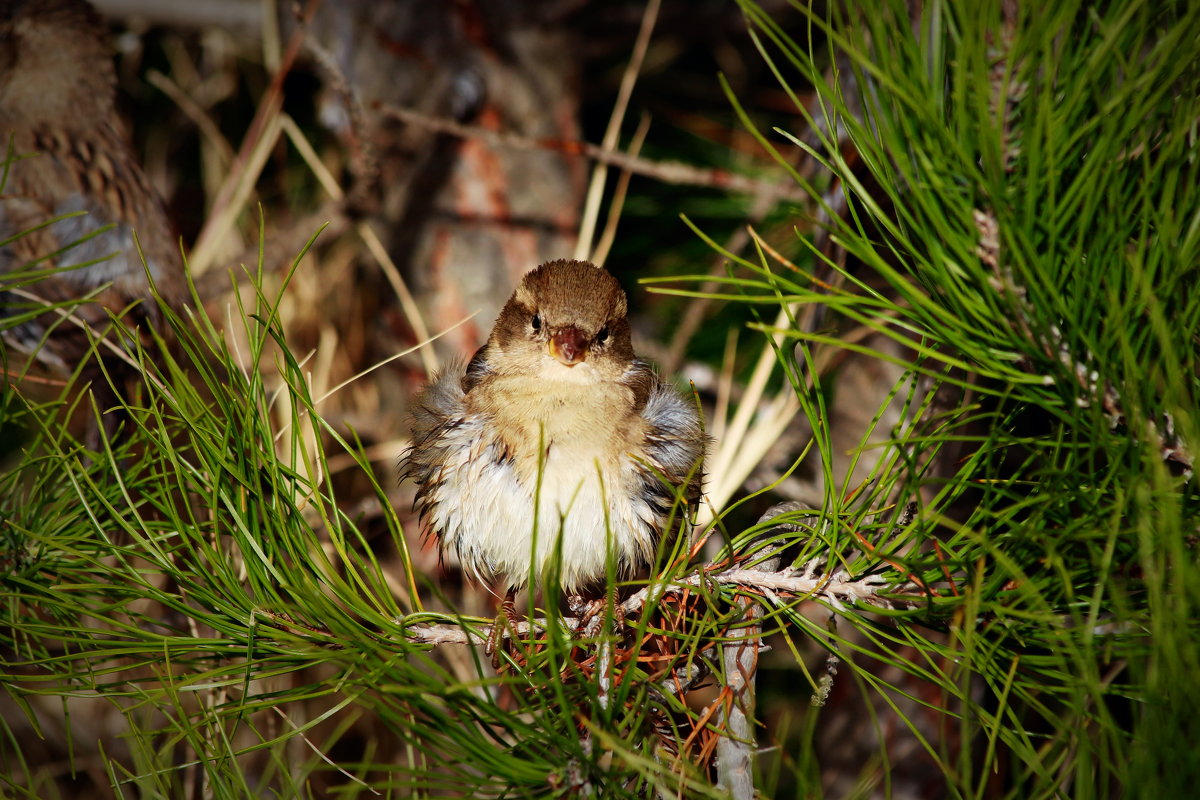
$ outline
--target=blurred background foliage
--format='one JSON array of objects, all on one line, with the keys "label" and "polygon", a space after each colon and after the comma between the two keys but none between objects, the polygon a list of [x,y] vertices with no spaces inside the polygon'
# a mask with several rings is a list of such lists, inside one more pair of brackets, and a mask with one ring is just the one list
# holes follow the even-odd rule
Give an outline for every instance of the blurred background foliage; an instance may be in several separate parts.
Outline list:
[{"label": "blurred background foliage", "polygon": [[[944,2],[310,3],[296,9],[231,0],[205,7],[108,3],[129,129],[189,251],[195,290],[189,310],[164,310],[178,345],[134,349],[145,384],[121,412],[120,435],[86,443],[89,396],[68,383],[49,401],[10,384],[1,396],[4,472],[0,485],[0,717],[4,791],[24,797],[559,796],[753,796],[735,778],[737,708],[755,719],[754,783],[762,797],[1185,797],[1196,781],[1200,713],[1196,482],[1199,211],[1200,11],[1191,3]],[[469,356],[520,273],[549,258],[597,252],[631,291],[638,350],[696,387],[712,434],[707,505],[691,558],[668,562],[652,586],[680,586],[631,616],[627,636],[580,642],[549,613],[543,635],[498,676],[474,648],[436,642],[431,631],[485,627],[495,601],[422,540],[394,464],[406,441],[406,400],[445,359]],[[743,652],[751,652],[752,695],[733,693]],[[584,141],[637,158],[584,157]],[[589,202],[595,164],[610,164],[606,183]]]}]

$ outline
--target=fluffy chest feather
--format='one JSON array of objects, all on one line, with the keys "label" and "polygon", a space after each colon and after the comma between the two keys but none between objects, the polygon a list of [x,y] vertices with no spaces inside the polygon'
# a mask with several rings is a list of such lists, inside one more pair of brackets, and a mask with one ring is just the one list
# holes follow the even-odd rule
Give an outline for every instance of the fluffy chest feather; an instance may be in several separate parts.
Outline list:
[{"label": "fluffy chest feather", "polygon": [[632,391],[621,384],[538,380],[524,376],[510,377],[497,376],[477,388],[467,399],[468,413],[486,417],[513,460],[521,481],[527,483],[536,477],[540,462],[556,466],[554,479],[595,472],[598,467],[607,473],[644,438],[644,423],[634,411]]},{"label": "fluffy chest feather", "polygon": [[447,458],[432,507],[433,527],[457,550],[465,568],[476,573],[504,575],[513,585],[525,584],[531,565],[537,577],[561,555],[561,585],[571,591],[605,574],[610,552],[620,569],[646,560],[652,555],[656,533],[654,513],[639,492],[645,421],[634,411],[632,391],[618,384],[591,384],[496,377],[470,394],[462,423],[446,434]]}]

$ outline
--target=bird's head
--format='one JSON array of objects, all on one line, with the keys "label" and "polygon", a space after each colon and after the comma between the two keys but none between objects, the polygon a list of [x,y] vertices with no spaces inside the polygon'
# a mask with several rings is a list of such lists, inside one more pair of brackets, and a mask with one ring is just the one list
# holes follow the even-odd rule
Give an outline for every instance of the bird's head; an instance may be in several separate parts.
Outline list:
[{"label": "bird's head", "polygon": [[584,261],[560,260],[546,263],[526,274],[500,313],[489,341],[491,368],[504,372],[532,374],[547,378],[577,382],[590,382],[619,379],[634,358],[625,294],[616,279],[603,269]]}]

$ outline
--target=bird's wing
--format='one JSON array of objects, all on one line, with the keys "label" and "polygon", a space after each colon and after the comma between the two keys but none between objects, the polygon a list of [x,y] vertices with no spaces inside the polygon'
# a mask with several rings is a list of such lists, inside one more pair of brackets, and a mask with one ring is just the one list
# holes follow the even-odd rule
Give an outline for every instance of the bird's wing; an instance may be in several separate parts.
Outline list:
[{"label": "bird's wing", "polygon": [[461,378],[462,389],[464,393],[469,393],[483,376],[493,372],[488,363],[489,344],[486,344],[479,348],[466,366]]},{"label": "bird's wing", "polygon": [[699,500],[702,478],[701,470],[706,441],[697,406],[680,394],[674,386],[658,377],[649,366],[635,361],[635,367],[649,372],[648,392],[640,413],[647,425],[646,442],[647,462],[662,475],[656,476],[657,492],[670,489],[662,483],[663,477],[674,488],[686,483],[684,496],[690,506]]},{"label": "bird's wing", "polygon": [[445,432],[461,424],[466,410],[464,388],[466,368],[462,363],[453,363],[414,398],[412,410],[412,442],[401,457],[401,478],[412,478],[420,487],[426,487],[435,480],[446,457]]}]

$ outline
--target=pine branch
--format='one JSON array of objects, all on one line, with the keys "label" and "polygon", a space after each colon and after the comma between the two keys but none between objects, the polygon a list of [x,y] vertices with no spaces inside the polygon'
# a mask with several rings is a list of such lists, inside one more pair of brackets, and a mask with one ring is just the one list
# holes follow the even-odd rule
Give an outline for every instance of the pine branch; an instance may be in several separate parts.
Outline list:
[{"label": "pine branch", "polygon": [[[753,771],[753,758],[756,747],[755,714],[756,703],[755,682],[761,643],[761,626],[754,622],[761,614],[758,604],[745,597],[738,597],[735,602],[743,609],[744,619],[751,624],[732,628],[729,641],[722,645],[722,671],[727,695],[721,709],[722,723],[720,727],[722,734],[717,744],[718,785],[726,789],[734,800],[751,800],[755,795]],[[764,525],[783,513],[802,510],[800,503],[783,503],[770,508],[757,522]],[[784,532],[796,532],[801,529],[795,525],[783,525],[767,530],[764,538]],[[761,562],[762,571],[774,572],[780,561],[779,556],[771,556]]]},{"label": "pine branch", "polygon": [[[798,574],[792,568],[780,571],[733,569],[714,571],[706,569],[667,584],[660,584],[639,590],[621,604],[624,613],[634,617],[647,606],[657,602],[664,596],[707,585],[731,587],[779,602],[794,602],[799,599],[822,600],[838,608],[844,608],[849,604],[865,604],[891,609],[901,606],[916,608],[927,602],[928,596],[911,583],[896,589],[885,575],[869,575],[856,579],[841,570],[830,576],[813,576],[809,570]],[[488,625],[469,629],[459,625],[445,623],[431,624],[423,621],[428,615],[416,614],[393,620],[404,631],[403,638],[414,643],[437,645],[452,644],[483,645],[493,629]],[[546,630],[549,623],[544,617],[517,625],[516,635],[526,635]],[[560,626],[571,629],[580,623],[579,618],[564,616],[559,621]],[[509,637],[508,625],[503,627],[502,637]]]}]

